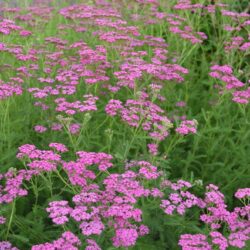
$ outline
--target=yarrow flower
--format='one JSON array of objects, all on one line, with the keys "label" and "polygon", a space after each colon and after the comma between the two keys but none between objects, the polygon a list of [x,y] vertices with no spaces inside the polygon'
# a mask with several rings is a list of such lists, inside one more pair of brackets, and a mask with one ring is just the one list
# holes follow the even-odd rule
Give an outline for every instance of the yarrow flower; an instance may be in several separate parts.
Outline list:
[{"label": "yarrow flower", "polygon": [[68,151],[67,147],[63,144],[59,143],[51,143],[50,142],[49,147],[53,148],[57,151],[63,153]]},{"label": "yarrow flower", "polygon": [[149,144],[147,145],[150,153],[155,156],[156,155],[158,154],[158,145],[156,144]]},{"label": "yarrow flower", "polygon": [[87,248],[86,246],[85,250],[101,250],[101,249],[95,241],[91,239],[87,239],[87,244],[88,242]]},{"label": "yarrow flower", "polygon": [[113,237],[113,243],[115,247],[129,247],[135,245],[136,241],[138,237],[138,234],[136,230],[134,229],[130,229],[120,228],[122,229],[117,229],[115,233],[115,237]]},{"label": "yarrow flower", "polygon": [[6,222],[6,218],[2,216],[0,216],[0,225],[5,223]]},{"label": "yarrow flower", "polygon": [[191,193],[190,192],[185,190],[186,189],[191,188],[192,186],[189,182],[185,182],[185,181],[180,180],[176,183],[170,183],[172,182],[167,183],[167,186],[175,192],[171,192],[168,196],[168,199],[162,199],[160,207],[163,209],[166,214],[171,215],[176,211],[178,214],[182,215],[187,211],[185,210],[194,206],[197,206],[204,209],[205,205],[204,201]]},{"label": "yarrow flower", "polygon": [[69,129],[70,133],[74,135],[79,133],[81,128],[81,125],[79,124],[70,124]]},{"label": "yarrow flower", "polygon": [[148,100],[144,100],[143,93],[142,94],[139,100],[127,100],[124,106],[119,100],[112,100],[107,104],[105,109],[107,113],[111,116],[119,115],[125,123],[132,127],[137,127],[141,126],[143,130],[147,132],[149,136],[153,139],[160,141],[164,140],[169,134],[169,130],[172,126],[172,124],[168,117],[164,115],[164,111],[157,105]]},{"label": "yarrow flower", "polygon": [[36,125],[34,128],[35,131],[39,133],[43,133],[47,131],[47,128],[41,125]]},{"label": "yarrow flower", "polygon": [[236,193],[235,192],[235,197],[239,199],[250,198],[250,188],[246,188],[242,189],[238,189]]},{"label": "yarrow flower", "polygon": [[68,206],[68,202],[66,201],[60,200],[62,201],[54,201],[49,203],[49,207],[45,210],[48,212],[49,212],[49,216],[55,224],[61,225],[67,223],[69,219],[68,220],[68,215],[71,213],[72,209]]},{"label": "yarrow flower", "polygon": [[13,247],[11,243],[7,241],[1,241],[0,244],[0,249],[3,250],[20,250],[18,248],[14,247]]},{"label": "yarrow flower", "polygon": [[228,65],[224,65],[220,66],[219,65],[215,65],[211,67],[211,71],[209,75],[214,78],[219,80],[225,83],[225,88],[232,91],[233,98],[231,99],[235,102],[243,104],[247,104],[249,102],[250,98],[250,87],[246,88],[244,88],[245,86],[246,85],[233,75],[233,71],[232,67]]},{"label": "yarrow flower", "polygon": [[[25,9],[1,4],[0,13],[14,20],[0,18],[0,34],[3,38],[0,47],[3,62],[0,69],[9,80],[0,80],[0,100],[5,113],[3,121],[8,120],[8,106],[12,110],[25,100],[34,100],[34,112],[38,112],[35,118],[44,120],[33,127],[41,144],[50,139],[49,149],[42,150],[31,144],[20,145],[17,157],[26,169],[10,168],[7,172],[0,174],[1,235],[21,247],[36,250],[100,250],[102,245],[108,249],[112,243],[115,248],[135,248],[139,238],[149,234],[150,228],[144,224],[144,219],[153,214],[152,208],[157,207],[155,214],[161,209],[167,216],[190,216],[200,218],[196,225],[202,230],[203,234],[195,234],[196,227],[191,225],[190,230],[193,234],[182,234],[178,244],[183,250],[205,249],[247,248],[247,242],[250,238],[249,188],[239,188],[234,195],[244,205],[228,210],[226,198],[216,185],[209,184],[201,198],[196,194],[201,192],[202,182],[179,180],[172,182],[166,179],[167,173],[158,167],[166,166],[167,155],[160,156],[166,146],[163,141],[173,133],[184,135],[197,133],[198,122],[187,118],[186,102],[177,100],[187,100],[187,93],[181,89],[189,70],[181,66],[191,62],[202,52],[201,58],[213,59],[206,49],[200,48],[208,36],[198,29],[200,20],[211,20],[224,27],[219,37],[229,39],[224,43],[225,57],[215,56],[222,62],[229,58],[231,63],[240,58],[237,71],[230,65],[212,65],[210,76],[223,84],[214,86],[222,93],[231,92],[234,103],[247,104],[250,99],[250,89],[245,60],[250,48],[250,37],[247,33],[250,25],[250,14],[226,10],[231,6],[213,1],[176,0],[172,1],[146,0],[123,1],[112,0],[79,1],[92,3],[70,4],[58,11],[51,6],[51,0],[32,0],[33,4]],[[18,234],[26,225],[20,225],[22,212],[32,213],[32,208],[23,210],[19,200],[24,196],[29,205],[33,200],[40,209],[48,199],[47,194],[60,200],[49,200],[46,210],[53,226],[40,214],[48,232],[41,238],[51,238],[61,231],[65,231],[51,242],[30,246],[35,239],[25,240],[25,233]],[[63,22],[58,24],[55,36],[42,37],[44,41],[32,42],[35,33],[23,27],[29,27],[41,32],[54,17],[54,12],[61,15]],[[117,142],[119,136],[127,131],[123,126],[129,126],[135,138],[127,145]],[[53,141],[58,136],[62,142],[70,140],[78,150],[73,157],[66,145]],[[166,44],[166,29],[172,34],[167,40],[180,42],[177,51],[173,51],[173,44]],[[0,241],[0,249],[18,250],[8,241]],[[144,157],[154,160],[152,164],[142,159],[145,149],[150,153]],[[119,126],[119,120],[125,125],[120,127],[121,133],[116,133],[115,128]],[[115,150],[117,154],[117,162],[109,152]],[[98,144],[107,152],[98,152]],[[87,148],[97,150],[93,152],[83,151]],[[143,23],[148,28],[141,33]],[[85,40],[78,40],[74,32]],[[76,235],[64,228],[72,228]],[[133,154],[140,160],[132,161]],[[104,109],[111,118],[105,118]],[[24,93],[32,98],[20,97]],[[7,214],[14,201],[12,212]],[[79,148],[82,144],[85,148],[81,152]],[[150,35],[157,32],[160,37]],[[90,128],[95,125],[98,132]],[[110,121],[110,129],[105,128]],[[8,143],[8,151],[13,143]],[[127,164],[121,166],[123,159]],[[210,84],[205,82],[204,89]],[[175,12],[167,13],[172,8]],[[178,125],[173,129],[175,121]],[[139,145],[143,140],[145,145]],[[111,239],[101,239],[107,236]]]},{"label": "yarrow flower", "polygon": [[176,132],[183,135],[187,135],[187,134],[191,133],[193,134],[197,132],[197,121],[195,120],[184,120],[186,121],[182,121],[179,127],[176,128]]},{"label": "yarrow flower", "polygon": [[99,220],[92,220],[94,221],[86,222],[85,221],[80,224],[80,229],[82,230],[82,234],[87,236],[94,235],[92,234],[96,235],[100,235],[104,229],[105,227],[103,223]]},{"label": "yarrow flower", "polygon": [[56,240],[51,243],[46,243],[38,245],[33,245],[31,249],[32,250],[53,250],[57,249],[66,250],[68,249],[73,250],[78,250],[81,245],[81,243],[78,237],[73,234],[72,232],[68,231],[67,231],[63,233],[60,238]]},{"label": "yarrow flower", "polygon": [[182,250],[200,249],[203,250],[212,250],[212,249],[211,245],[207,242],[207,238],[205,235],[199,234],[192,235],[190,234],[182,234],[178,244],[179,245],[182,247]]}]

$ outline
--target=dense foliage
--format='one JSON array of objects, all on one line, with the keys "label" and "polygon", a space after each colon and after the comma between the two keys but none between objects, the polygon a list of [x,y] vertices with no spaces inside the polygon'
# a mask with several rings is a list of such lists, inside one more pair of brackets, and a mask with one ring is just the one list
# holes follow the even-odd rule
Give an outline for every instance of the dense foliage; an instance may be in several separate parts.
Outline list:
[{"label": "dense foliage", "polygon": [[248,1],[176,0],[78,0],[74,1],[40,0],[11,1],[0,1],[0,207],[0,249],[65,250],[84,249],[89,250],[136,249],[140,250],[250,249],[250,228],[250,126],[249,102],[250,98],[250,18]]}]

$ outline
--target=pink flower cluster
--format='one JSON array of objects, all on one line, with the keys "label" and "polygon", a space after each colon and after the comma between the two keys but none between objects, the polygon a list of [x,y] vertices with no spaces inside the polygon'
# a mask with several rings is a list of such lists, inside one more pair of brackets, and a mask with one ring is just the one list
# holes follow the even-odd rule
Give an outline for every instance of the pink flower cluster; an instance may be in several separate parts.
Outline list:
[{"label": "pink flower cluster", "polygon": [[43,133],[47,131],[47,128],[45,126],[41,125],[35,125],[34,127],[34,131],[36,131],[38,133]]},{"label": "pink flower cluster", "polygon": [[180,125],[179,124],[179,128],[178,126],[175,131],[180,134],[182,135],[186,135],[191,133],[194,134],[197,132],[197,121],[195,120],[184,120],[186,121],[182,121]]},{"label": "pink flower cluster", "polygon": [[13,247],[11,243],[7,241],[0,241],[0,249],[5,250],[20,250],[18,248],[14,247]]},{"label": "pink flower cluster", "polygon": [[200,249],[203,250],[213,250],[207,241],[207,237],[205,235],[199,234],[192,235],[190,234],[182,234],[178,244],[182,247],[182,250]]},{"label": "pink flower cluster", "polygon": [[87,184],[87,179],[91,179],[92,180],[96,178],[95,172],[88,169],[87,168],[93,165],[99,166],[98,167],[99,171],[107,171],[107,169],[113,166],[112,162],[111,164],[112,156],[108,154],[102,153],[88,152],[80,151],[75,154],[77,154],[79,158],[74,162],[73,161],[67,162],[63,162],[63,168],[67,173],[70,181],[72,185],[78,185],[82,187],[86,186]]},{"label": "pink flower cluster", "polygon": [[[82,191],[72,197],[74,208],[70,207],[68,202],[63,200],[50,202],[49,206],[46,210],[54,223],[59,225],[67,223],[70,217],[78,223],[81,230],[82,234],[88,237],[95,234],[100,235],[105,229],[105,225],[111,227],[115,230],[115,234],[112,240],[115,247],[127,247],[135,245],[137,238],[144,235],[149,232],[148,228],[144,225],[135,225],[142,221],[142,212],[139,208],[135,208],[135,204],[140,197],[147,196],[159,197],[163,195],[157,188],[145,189],[141,184],[139,180],[152,180],[156,179],[161,175],[157,171],[156,167],[145,161],[133,162],[127,165],[125,169],[133,169],[134,171],[128,170],[121,174],[111,174],[103,180],[104,189],[100,187],[96,184],[92,184],[92,180],[95,176],[94,172],[85,168],[94,165],[99,165],[100,170],[104,171],[113,165],[110,162],[112,156],[102,153],[89,153],[81,151],[76,154],[80,157],[74,162],[63,162],[64,169],[69,174],[69,178],[72,185],[77,185],[81,186]],[[95,242],[88,238],[88,249],[94,248],[99,249]],[[26,153],[32,151],[26,145],[21,151]],[[45,243],[49,246],[57,244],[57,240],[53,243]],[[77,171],[80,167],[82,172]],[[76,175],[71,178],[74,173]],[[81,178],[81,173],[84,173]],[[85,182],[82,181],[84,178]]]},{"label": "pink flower cluster", "polygon": [[235,192],[235,197],[238,199],[249,199],[250,197],[250,188],[244,188],[242,189],[238,189],[236,193]]},{"label": "pink flower cluster", "polygon": [[156,140],[163,141],[169,134],[169,130],[172,126],[172,124],[168,117],[164,115],[164,111],[157,105],[142,98],[138,100],[127,100],[124,105],[118,100],[110,100],[106,106],[105,110],[108,115],[113,116],[119,114],[122,120],[130,126],[138,128],[138,127],[142,127],[143,130],[147,132],[150,137]]},{"label": "pink flower cluster", "polygon": [[0,225],[3,224],[5,224],[6,220],[6,218],[2,216],[0,216]]},{"label": "pink flower cluster", "polygon": [[[148,233],[148,228],[142,224],[138,226],[134,223],[138,223],[142,221],[141,217],[142,213],[140,209],[133,207],[139,197],[148,196],[153,195],[151,196],[157,197],[157,191],[155,188],[151,190],[144,188],[136,178],[142,178],[150,180],[158,178],[157,168],[151,165],[150,163],[141,161],[143,162],[135,162],[126,167],[140,166],[138,173],[128,170],[122,174],[111,174],[104,179],[103,183],[105,187],[102,191],[96,184],[87,184],[88,175],[84,174],[85,182],[85,186],[81,186],[83,190],[78,194],[73,196],[72,200],[75,205],[73,209],[69,206],[67,201],[55,201],[50,203],[47,210],[54,223],[59,225],[68,222],[69,218],[70,217],[79,223],[79,227],[83,235],[88,236],[101,234],[105,228],[104,224],[115,229],[115,235],[112,239],[114,246],[118,247],[122,246],[127,247],[135,245],[137,238]],[[95,155],[84,152],[77,152],[82,157],[82,164],[91,165],[99,164],[96,157],[90,158]],[[68,171],[68,167],[74,162],[69,162],[66,166],[66,171]],[[72,185],[79,185],[79,183],[71,180]],[[90,180],[94,177],[89,176]]]},{"label": "pink flower cluster", "polygon": [[[14,169],[10,169],[5,174],[1,174],[0,177],[0,181],[5,180],[5,184],[4,185],[0,185],[0,204],[5,203],[10,203],[18,197],[26,196],[28,194],[27,190],[22,187],[25,181],[29,181],[32,177],[33,175],[37,175],[38,173],[37,171],[31,170],[20,170],[18,171]],[[4,218],[0,220],[4,223]]]},{"label": "pink flower cluster", "polygon": [[226,41],[225,44],[225,50],[228,51],[234,50],[238,49],[242,51],[246,51],[250,49],[250,36],[248,37],[248,41],[245,41],[243,37],[239,36],[235,36],[237,37],[232,37],[230,41]]},{"label": "pink flower cluster", "polygon": [[22,87],[18,85],[13,82],[9,82],[5,83],[1,80],[0,81],[0,100],[5,99],[11,96],[16,95],[21,95],[23,92]]},{"label": "pink flower cluster", "polygon": [[203,208],[205,207],[205,203],[199,198],[194,195],[188,191],[185,191],[188,189],[192,187],[191,183],[181,180],[180,180],[176,183],[166,182],[165,184],[163,181],[162,185],[169,188],[175,192],[171,192],[168,196],[168,199],[163,199],[162,198],[160,207],[163,209],[165,213],[170,215],[174,214],[175,209],[178,214],[182,215],[185,213],[186,209],[190,208],[194,206],[199,206],[197,207]]},{"label": "pink flower cluster", "polygon": [[120,66],[120,71],[114,72],[115,77],[118,79],[117,86],[108,86],[114,92],[118,91],[122,87],[126,87],[134,89],[138,84],[137,82],[145,77],[146,74],[152,77],[153,80],[160,83],[164,83],[164,81],[171,81],[182,82],[184,79],[181,74],[187,74],[188,70],[176,64],[169,64],[165,63],[166,59],[167,50],[163,49],[161,44],[159,45],[154,45],[154,43],[150,46],[155,47],[154,51],[154,55],[151,59],[152,63],[148,63],[146,60],[142,59],[143,51],[134,54],[130,53],[121,53],[125,56],[124,61]]},{"label": "pink flower cluster", "polygon": [[218,79],[224,83],[227,90],[232,90],[233,97],[232,101],[239,103],[246,104],[249,102],[250,94],[250,88],[244,89],[239,89],[244,87],[246,85],[233,75],[233,71],[231,66],[227,65],[219,66],[220,65],[215,65],[211,67],[211,71],[209,74],[212,78]]},{"label": "pink flower cluster", "polygon": [[97,110],[96,103],[97,99],[98,101],[98,97],[95,97],[91,95],[84,95],[85,100],[83,102],[77,101],[72,103],[68,102],[67,102],[65,98],[57,98],[55,101],[56,105],[57,103],[56,111],[59,112],[63,112],[67,114],[68,115],[73,115],[77,113],[78,112],[84,112],[95,111]]},{"label": "pink flower cluster", "polygon": [[216,79],[218,79],[222,81],[226,84],[226,88],[228,89],[232,89],[242,87],[244,86],[244,83],[243,83],[234,76],[233,75],[233,71],[231,66],[227,65],[219,66],[220,65],[215,65],[211,67],[211,69],[210,76]]},{"label": "pink flower cluster", "polygon": [[131,168],[135,170],[136,169],[139,167],[139,169],[138,173],[144,178],[149,179],[147,180],[153,179],[157,179],[161,175],[156,166],[154,166],[150,163],[145,161],[133,161],[125,165],[126,170]]},{"label": "pink flower cluster", "polygon": [[[247,204],[243,207],[235,207],[233,211],[231,212],[227,210],[227,205],[225,204],[224,195],[220,192],[218,187],[212,184],[208,185],[206,188],[205,198],[203,199],[199,198],[187,191],[183,191],[183,189],[192,188],[191,184],[187,182],[179,181],[175,184],[168,181],[162,183],[162,187],[168,187],[173,190],[175,190],[175,194],[171,192],[168,196],[168,200],[162,200],[161,206],[166,214],[173,214],[175,209],[180,215],[184,214],[186,208],[191,208],[194,204],[204,210],[200,216],[200,220],[205,223],[210,231],[208,236],[201,234],[185,234],[180,237],[179,244],[183,250],[196,249],[206,249],[211,250],[215,248],[217,249],[224,250],[231,246],[238,248],[242,248],[246,246],[246,241],[250,240],[250,225],[249,204]],[[250,196],[248,187],[244,189],[240,189],[235,193],[235,197],[246,201]],[[220,230],[225,229],[222,234]],[[183,197],[186,199],[183,202]]]},{"label": "pink flower cluster", "polygon": [[[225,242],[229,245],[236,247],[241,248],[245,246],[245,242],[250,239],[250,226],[249,205],[245,205],[245,207],[235,207],[233,212],[229,212],[225,203],[223,194],[219,192],[218,187],[210,184],[207,188],[207,192],[205,194],[205,198],[204,200],[207,204],[206,208],[209,213],[201,215],[201,220],[211,227],[212,232],[217,234],[217,230],[221,228],[224,223],[227,227],[230,234],[226,237],[223,237]],[[236,198],[240,193],[244,190],[238,190],[236,193]],[[219,249],[227,249],[222,247]]]},{"label": "pink flower cluster", "polygon": [[29,159],[30,162],[26,164],[28,167],[34,170],[41,171],[52,171],[56,170],[57,166],[58,163],[61,162],[61,156],[51,150],[40,150],[38,149],[33,145],[26,144],[19,147],[19,151],[17,155],[17,158],[25,160]]},{"label": "pink flower cluster", "polygon": [[78,237],[73,234],[72,232],[68,231],[67,231],[63,233],[60,238],[56,240],[51,243],[48,243],[37,245],[32,246],[31,250],[54,250],[58,249],[63,250],[78,250],[81,245],[81,243]]},{"label": "pink flower cluster", "polygon": [[49,147],[56,150],[57,152],[64,153],[68,151],[68,149],[64,144],[58,143],[51,143],[50,142]]},{"label": "pink flower cluster", "polygon": [[185,19],[182,18],[177,15],[170,14],[167,18],[167,22],[172,26],[169,27],[169,31],[172,33],[177,34],[182,38],[191,42],[192,44],[201,43],[208,38],[206,34],[202,32],[194,32],[192,28],[191,27],[186,25],[182,28],[183,24]]},{"label": "pink flower cluster", "polygon": [[[0,192],[1,203],[9,203],[19,196],[27,195],[27,191],[21,187],[24,181],[29,181],[33,175],[38,175],[43,171],[58,171],[60,164],[68,175],[70,185],[80,188],[79,192],[72,197],[72,201],[60,200],[51,202],[46,210],[53,222],[57,225],[65,225],[70,219],[76,222],[82,234],[86,237],[87,249],[92,250],[101,250],[94,240],[90,238],[94,235],[100,235],[107,229],[114,231],[112,242],[115,247],[127,247],[134,246],[138,238],[149,233],[148,227],[142,224],[142,210],[137,207],[138,200],[143,197],[151,197],[155,199],[160,199],[162,208],[166,214],[171,215],[176,211],[178,215],[184,215],[186,210],[196,206],[204,210],[199,219],[205,223],[210,230],[209,235],[182,235],[179,242],[183,249],[190,249],[195,247],[199,249],[212,249],[215,245],[221,250],[227,249],[228,246],[243,248],[250,237],[249,210],[249,204],[242,207],[237,207],[231,212],[227,210],[223,195],[215,185],[209,184],[203,200],[187,190],[194,186],[186,181],[180,180],[175,183],[165,180],[161,182],[160,190],[155,183],[162,175],[155,166],[145,161],[133,161],[125,165],[125,171],[119,174],[115,173],[110,174],[108,170],[112,165],[112,156],[104,153],[97,153],[81,151],[76,153],[78,157],[75,161],[62,161],[60,155],[51,150],[39,150],[33,145],[26,144],[20,147],[17,157],[25,161],[29,159],[28,166],[32,167],[35,162],[35,170],[20,170],[16,172],[10,170],[0,178],[6,178],[5,187],[0,186]],[[32,249],[77,249],[81,244],[77,236],[70,232],[65,232],[59,239],[52,242],[33,246]],[[237,190],[235,197],[240,199],[245,203],[250,197],[249,188]],[[50,143],[50,147],[60,153],[68,152],[66,146],[60,143]],[[100,184],[93,183],[97,172],[94,166],[98,166],[100,173],[107,175]],[[226,225],[227,231],[224,235],[219,230]],[[44,167],[44,162],[54,166]],[[1,244],[9,244],[7,241]],[[6,222],[3,217],[2,223]],[[167,192],[167,200],[165,197]],[[147,187],[144,187],[145,182]]]},{"label": "pink flower cluster", "polygon": [[231,99],[235,102],[244,104],[248,104],[250,99],[250,87],[246,88],[248,89],[235,91],[233,93],[233,99]]},{"label": "pink flower cluster", "polygon": [[21,35],[22,35],[25,30],[23,30],[23,28],[15,24],[16,23],[12,20],[7,19],[3,19],[2,21],[1,19],[0,26],[0,33],[1,33],[5,35],[9,35],[11,32],[18,31],[22,32]]},{"label": "pink flower cluster", "polygon": [[86,240],[88,244],[86,248],[84,249],[87,250],[101,250],[101,249],[95,241],[91,239],[88,239]]},{"label": "pink flower cluster", "polygon": [[68,219],[67,215],[71,213],[72,209],[68,206],[68,202],[66,201],[60,200],[62,201],[58,201],[50,202],[49,204],[49,208],[46,209],[46,211],[50,214],[49,216],[55,224],[56,224],[60,225],[65,223],[68,222]]},{"label": "pink flower cluster", "polygon": [[154,156],[158,154],[158,145],[153,143],[149,144],[147,144],[148,149],[150,154],[154,155]]}]

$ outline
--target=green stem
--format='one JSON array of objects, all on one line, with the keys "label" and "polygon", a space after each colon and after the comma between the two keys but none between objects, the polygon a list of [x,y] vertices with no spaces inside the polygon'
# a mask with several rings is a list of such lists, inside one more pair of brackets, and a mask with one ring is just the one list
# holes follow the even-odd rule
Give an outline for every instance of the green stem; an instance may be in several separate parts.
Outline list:
[{"label": "green stem", "polygon": [[59,171],[57,169],[55,172],[62,182],[68,187],[75,193],[77,193],[77,192],[74,188],[74,187],[68,184],[61,175]]},{"label": "green stem", "polygon": [[6,239],[7,241],[8,238],[11,227],[11,226],[13,219],[15,211],[15,207],[16,201],[15,199],[12,204],[11,216],[10,217],[7,228]]}]

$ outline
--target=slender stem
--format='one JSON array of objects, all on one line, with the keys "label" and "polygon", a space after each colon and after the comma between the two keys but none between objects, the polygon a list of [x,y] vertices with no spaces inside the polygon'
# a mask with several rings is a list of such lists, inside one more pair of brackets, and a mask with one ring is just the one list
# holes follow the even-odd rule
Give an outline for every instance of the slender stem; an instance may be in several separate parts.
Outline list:
[{"label": "slender stem", "polygon": [[77,192],[74,188],[74,187],[68,184],[61,175],[59,171],[57,169],[55,172],[62,182],[68,187],[75,193],[77,193]]},{"label": "slender stem", "polygon": [[10,230],[14,215],[15,211],[15,207],[16,201],[15,199],[12,204],[11,216],[10,217],[7,228],[6,239],[7,241],[9,234]]}]

